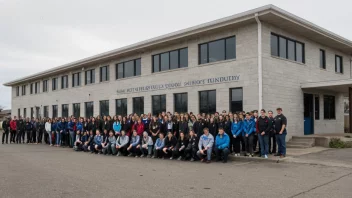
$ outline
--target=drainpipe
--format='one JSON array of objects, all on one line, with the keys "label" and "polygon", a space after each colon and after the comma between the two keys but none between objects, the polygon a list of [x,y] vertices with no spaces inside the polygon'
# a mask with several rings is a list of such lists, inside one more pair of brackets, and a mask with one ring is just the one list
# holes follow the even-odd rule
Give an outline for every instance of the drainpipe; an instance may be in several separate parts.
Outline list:
[{"label": "drainpipe", "polygon": [[261,23],[258,17],[258,13],[255,14],[255,19],[258,25],[258,75],[259,93],[259,107],[258,111],[263,108],[263,84],[262,67],[262,28]]}]

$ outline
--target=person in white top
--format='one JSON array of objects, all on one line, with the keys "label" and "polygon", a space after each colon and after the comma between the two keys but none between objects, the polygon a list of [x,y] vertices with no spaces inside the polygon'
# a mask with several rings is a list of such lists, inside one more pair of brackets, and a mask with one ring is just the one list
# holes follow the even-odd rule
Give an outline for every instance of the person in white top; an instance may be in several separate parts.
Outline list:
[{"label": "person in white top", "polygon": [[45,129],[49,136],[49,141],[51,147],[52,145],[52,138],[51,123],[51,119],[48,119],[46,123],[45,124]]}]

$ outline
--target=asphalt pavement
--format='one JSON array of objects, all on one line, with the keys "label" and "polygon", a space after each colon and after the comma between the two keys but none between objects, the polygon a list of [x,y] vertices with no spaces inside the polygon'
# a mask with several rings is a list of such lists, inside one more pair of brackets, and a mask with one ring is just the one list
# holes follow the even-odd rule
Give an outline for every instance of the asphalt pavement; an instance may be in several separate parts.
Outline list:
[{"label": "asphalt pavement", "polygon": [[[218,163],[205,164],[198,162],[185,162],[174,160],[146,159],[127,157],[106,156],[73,151],[72,149],[50,147],[46,145],[25,145],[9,144],[0,146],[0,198],[34,197],[38,198],[75,197],[95,198],[114,197],[253,197],[345,197],[352,197],[351,185],[352,181],[352,169],[341,167],[312,164],[288,163],[267,163],[252,161],[248,162],[232,159],[228,164]],[[340,150],[344,152],[345,157],[347,150]]]}]

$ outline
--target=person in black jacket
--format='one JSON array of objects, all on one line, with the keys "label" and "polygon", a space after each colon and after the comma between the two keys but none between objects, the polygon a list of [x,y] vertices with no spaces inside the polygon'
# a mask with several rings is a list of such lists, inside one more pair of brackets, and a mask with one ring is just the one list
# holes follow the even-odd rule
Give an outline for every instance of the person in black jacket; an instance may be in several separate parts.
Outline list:
[{"label": "person in black jacket", "polygon": [[212,137],[216,137],[218,132],[217,129],[217,125],[214,121],[214,118],[210,118],[208,125],[209,133],[210,133],[214,136]]},{"label": "person in black jacket", "polygon": [[201,138],[199,137],[203,134],[203,130],[205,126],[205,124],[202,118],[200,116],[199,119],[195,121],[196,117],[193,115],[192,114],[193,129],[197,137],[197,138]]},{"label": "person in black jacket", "polygon": [[2,124],[2,127],[4,131],[2,137],[2,144],[4,144],[6,138],[6,144],[8,144],[8,139],[9,131],[10,123],[9,125],[10,119],[5,119]]},{"label": "person in black jacket", "polygon": [[[232,137],[232,134],[231,129],[233,120],[230,120],[230,119],[229,115],[226,115],[225,118],[225,124],[224,122],[225,127],[224,130],[226,134],[230,137]],[[233,138],[230,138],[230,142],[229,147],[230,153],[233,153]]]},{"label": "person in black jacket", "polygon": [[24,143],[25,133],[25,122],[20,116],[19,119],[17,121],[16,125],[17,131],[16,142],[17,144],[21,144],[21,138],[22,140],[23,145],[25,142]]},{"label": "person in black jacket", "polygon": [[261,156],[265,157],[263,158],[268,158],[267,155],[269,154],[269,150],[268,146],[270,131],[272,127],[272,123],[270,119],[266,116],[266,113],[264,109],[262,109],[261,111],[261,115],[262,116],[258,117],[257,123],[257,127],[256,127],[261,150]]},{"label": "person in black jacket", "polygon": [[190,158],[191,158],[190,161],[194,161],[195,159],[196,154],[198,150],[198,143],[197,139],[198,139],[195,134],[195,133],[192,128],[189,133],[188,145],[187,146],[185,151],[186,155],[186,160]]},{"label": "person in black jacket", "polygon": [[189,140],[186,137],[184,132],[180,131],[179,136],[175,149],[173,151],[172,158],[174,158],[178,157],[178,160],[184,160],[186,156],[186,152],[185,151],[188,145]]},{"label": "person in black jacket", "polygon": [[183,114],[180,114],[180,120],[178,122],[178,129],[179,133],[180,131],[184,132],[185,135],[188,135],[189,131],[188,124],[188,119],[187,121]]},{"label": "person in black jacket", "polygon": [[268,145],[269,150],[269,154],[277,153],[276,152],[276,147],[277,145],[276,140],[276,136],[274,128],[275,126],[274,127],[275,121],[273,115],[273,111],[269,110],[268,113],[268,117],[272,124],[272,125],[269,136],[269,147]]},{"label": "person in black jacket", "polygon": [[31,142],[31,138],[33,127],[33,126],[30,120],[28,118],[26,119],[25,128],[27,136],[27,144],[30,144]]},{"label": "person in black jacket", "polygon": [[44,118],[40,121],[39,126],[39,128],[37,138],[37,142],[38,144],[42,144],[43,134],[45,130],[45,120]]},{"label": "person in black jacket", "polygon": [[[165,139],[165,144],[163,150],[164,154],[164,158],[165,160],[166,156],[169,156],[172,155],[172,154],[175,149],[177,143],[177,139],[176,138],[173,134],[173,132],[169,131],[166,138]],[[172,161],[173,157],[171,156],[170,158]]]}]

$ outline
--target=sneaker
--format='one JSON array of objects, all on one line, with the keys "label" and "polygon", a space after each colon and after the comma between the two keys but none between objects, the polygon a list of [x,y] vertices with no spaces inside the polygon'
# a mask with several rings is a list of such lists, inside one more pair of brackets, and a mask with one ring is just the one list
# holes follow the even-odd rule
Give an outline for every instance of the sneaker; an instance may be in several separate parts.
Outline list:
[{"label": "sneaker", "polygon": [[121,154],[121,152],[117,152],[119,153],[115,156],[120,156]]},{"label": "sneaker", "polygon": [[128,156],[128,157],[132,156],[132,154],[131,152]]},{"label": "sneaker", "polygon": [[263,158],[268,159],[268,156],[266,155],[263,156],[265,157]]},{"label": "sneaker", "polygon": [[280,155],[280,158],[285,158],[285,155]]},{"label": "sneaker", "polygon": [[140,158],[144,158],[145,156],[146,155],[141,155]]},{"label": "sneaker", "polygon": [[282,154],[277,153],[273,156],[280,156]]},{"label": "sneaker", "polygon": [[208,164],[212,162],[209,160],[206,161],[207,165]]},{"label": "sneaker", "polygon": [[182,156],[181,156],[177,159],[178,161],[182,160]]},{"label": "sneaker", "polygon": [[51,143],[50,146],[53,146]]},{"label": "sneaker", "polygon": [[191,158],[190,160],[191,162],[195,161],[194,158]]},{"label": "sneaker", "polygon": [[249,154],[248,157],[253,157],[253,155],[251,154]]},{"label": "sneaker", "polygon": [[173,160],[173,157],[170,157],[170,160]]},{"label": "sneaker", "polygon": [[153,159],[156,157],[154,156],[150,157]]},{"label": "sneaker", "polygon": [[237,153],[237,156],[241,156],[240,152],[238,155]]},{"label": "sneaker", "polygon": [[139,158],[138,154],[137,156],[136,154],[135,158]]},{"label": "sneaker", "polygon": [[151,155],[147,155],[147,158],[151,158]]}]

